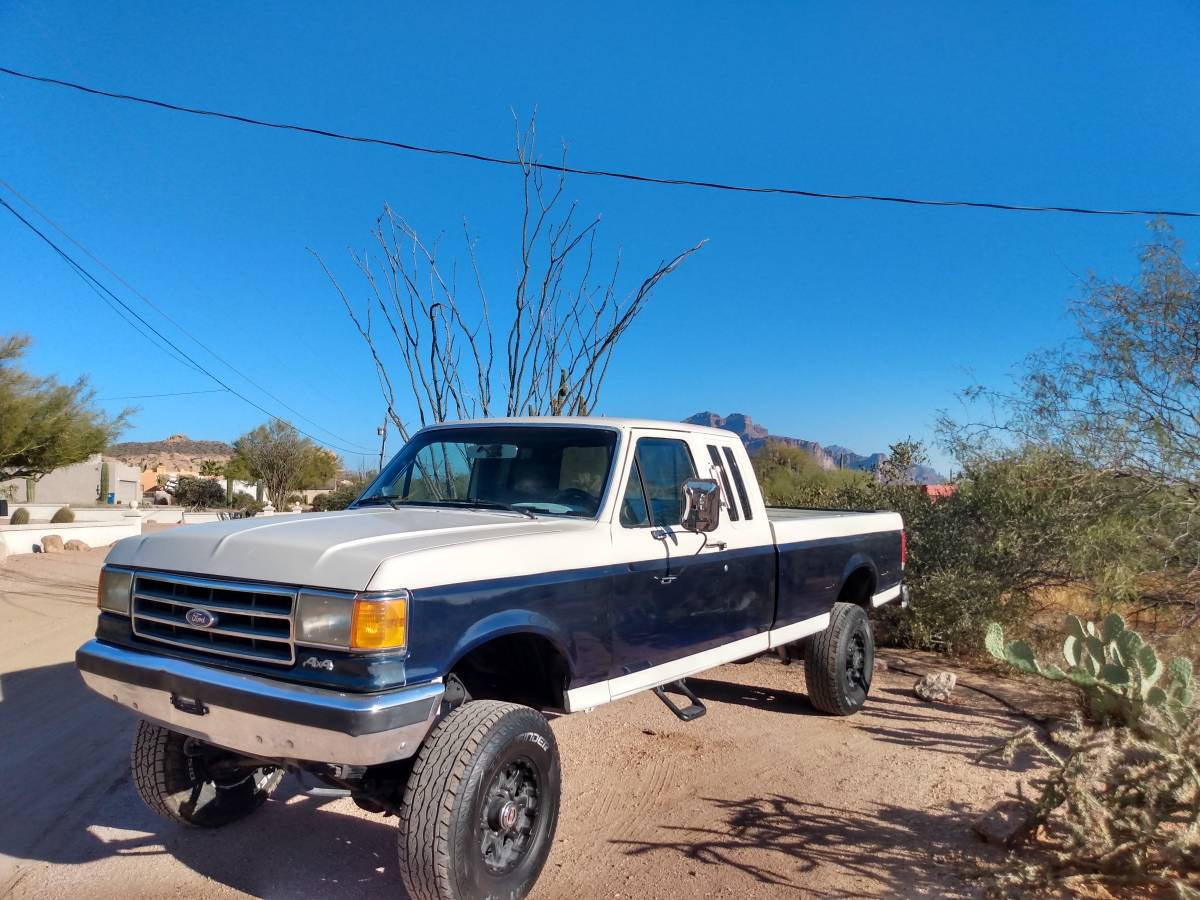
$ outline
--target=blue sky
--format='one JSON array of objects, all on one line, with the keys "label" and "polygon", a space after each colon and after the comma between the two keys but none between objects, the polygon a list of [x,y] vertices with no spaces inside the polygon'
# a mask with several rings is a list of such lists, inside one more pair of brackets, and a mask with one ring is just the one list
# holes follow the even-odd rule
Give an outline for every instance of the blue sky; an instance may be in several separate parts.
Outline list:
[{"label": "blue sky", "polygon": [[[183,103],[417,143],[510,155],[513,111],[537,111],[544,151],[565,139],[575,165],[805,189],[1108,207],[1200,209],[1200,66],[1200,8],[1193,4],[828,4],[606,4],[591,11],[442,4],[439,9],[391,4],[75,4],[10,0],[0,6],[0,65]],[[1064,305],[1084,273],[1129,278],[1145,220],[910,207],[719,193],[574,177],[567,189],[584,213],[603,213],[601,250],[607,259],[621,249],[628,279],[703,237],[708,245],[665,283],[616,356],[601,412],[677,419],[702,409],[747,412],[773,431],[872,452],[908,435],[928,439],[937,410],[955,407],[954,391],[975,380],[998,385],[1025,354],[1069,335]],[[463,216],[472,222],[491,295],[501,297],[513,284],[520,184],[508,170],[197,119],[0,77],[0,175],[137,288],[274,394],[335,434],[370,449],[382,413],[371,362],[307,248],[318,250],[355,289],[346,247],[363,247],[385,200],[428,236],[443,232],[454,247]],[[0,219],[0,329],[34,336],[28,367],[68,379],[87,373],[102,397],[209,389],[213,384],[145,343],[96,298],[54,255],[6,213]],[[232,439],[264,416],[228,394],[140,400],[126,439],[153,439],[184,430],[194,438]],[[197,358],[268,408],[284,410],[193,346]],[[1200,222],[1175,225],[1195,258]],[[707,335],[715,352],[688,356],[696,334]],[[171,327],[125,291],[121,294],[170,334]]]}]

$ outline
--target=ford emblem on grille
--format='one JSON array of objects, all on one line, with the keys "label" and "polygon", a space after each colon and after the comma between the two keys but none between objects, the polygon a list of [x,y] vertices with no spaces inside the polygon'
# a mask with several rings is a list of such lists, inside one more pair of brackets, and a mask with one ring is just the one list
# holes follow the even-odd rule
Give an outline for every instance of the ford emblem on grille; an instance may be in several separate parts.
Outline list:
[{"label": "ford emblem on grille", "polygon": [[217,623],[218,617],[213,613],[208,610],[200,608],[193,608],[188,610],[185,616],[187,623],[193,627],[202,628],[211,628]]}]

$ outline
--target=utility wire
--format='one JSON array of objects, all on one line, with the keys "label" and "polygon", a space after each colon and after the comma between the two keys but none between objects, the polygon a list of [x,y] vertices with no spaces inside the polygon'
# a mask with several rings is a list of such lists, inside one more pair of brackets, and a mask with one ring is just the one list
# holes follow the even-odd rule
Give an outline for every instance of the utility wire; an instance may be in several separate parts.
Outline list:
[{"label": "utility wire", "polygon": [[679,178],[658,177],[618,171],[580,168],[498,157],[467,151],[423,146],[377,137],[354,135],[318,128],[264,120],[236,114],[185,106],[160,100],[109,91],[59,79],[26,73],[0,66],[0,74],[70,89],[97,96],[136,103],[178,112],[221,119],[251,125],[426,154],[451,157],[507,166],[524,166],[562,173],[611,178],[640,183],[692,187],[733,192],[782,195],[822,199],[883,202],[916,206],[977,208],[1006,211],[1063,213],[1106,216],[1129,216],[1200,217],[1200,212],[1157,209],[1104,209],[1049,205],[1028,205],[966,200],[942,200],[882,195],[831,193],[776,186],[755,186]]},{"label": "utility wire", "polygon": [[[0,206],[4,207],[51,248],[74,269],[110,297],[161,340],[222,388],[271,418],[281,418],[256,402],[230,386],[216,375],[198,363],[98,280],[51,239],[23,216],[0,196]],[[358,455],[359,452],[321,439],[292,424],[298,432],[319,444],[331,447],[351,455]]]},{"label": "utility wire", "polygon": [[226,389],[222,388],[213,389],[155,394],[136,395],[97,398],[97,402],[105,402],[131,400],[175,397],[219,393],[227,393]]},{"label": "utility wire", "polygon": [[67,240],[74,245],[136,296],[161,315],[198,346],[241,378],[296,416],[329,436],[358,448],[357,453],[372,453],[373,451],[327,429],[291,406],[225,359],[194,335],[173,317],[143,294],[67,232],[4,179],[0,177],[0,184],[19,199]]}]

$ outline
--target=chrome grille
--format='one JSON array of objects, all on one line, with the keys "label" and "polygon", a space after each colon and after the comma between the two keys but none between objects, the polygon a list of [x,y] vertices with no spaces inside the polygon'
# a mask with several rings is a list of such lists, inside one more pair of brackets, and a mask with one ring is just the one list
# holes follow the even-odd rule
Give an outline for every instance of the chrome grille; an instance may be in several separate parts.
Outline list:
[{"label": "chrome grille", "polygon": [[[290,666],[295,660],[293,618],[296,590],[273,586],[211,580],[170,575],[139,573],[134,578],[132,610],[132,630],[137,637],[211,654]],[[215,622],[206,628],[188,622],[189,610],[205,610],[215,618]]]}]

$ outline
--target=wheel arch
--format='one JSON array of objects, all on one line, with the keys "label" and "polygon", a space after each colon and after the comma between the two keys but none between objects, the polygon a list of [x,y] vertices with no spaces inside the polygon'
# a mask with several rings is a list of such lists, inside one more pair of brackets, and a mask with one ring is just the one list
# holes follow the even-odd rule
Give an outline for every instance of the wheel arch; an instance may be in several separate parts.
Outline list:
[{"label": "wheel arch", "polygon": [[565,709],[566,692],[574,671],[571,654],[563,637],[545,617],[526,610],[507,610],[482,620],[469,630],[451,656],[453,661],[446,667],[446,674],[458,677],[474,699],[506,700],[541,709]]},{"label": "wheel arch", "polygon": [[855,553],[844,567],[838,590],[838,601],[852,603],[870,611],[872,604],[872,599],[878,583],[878,571],[874,562],[864,553]]}]

